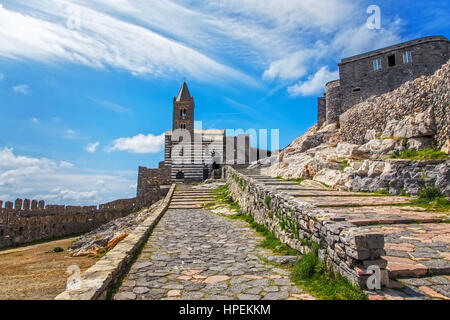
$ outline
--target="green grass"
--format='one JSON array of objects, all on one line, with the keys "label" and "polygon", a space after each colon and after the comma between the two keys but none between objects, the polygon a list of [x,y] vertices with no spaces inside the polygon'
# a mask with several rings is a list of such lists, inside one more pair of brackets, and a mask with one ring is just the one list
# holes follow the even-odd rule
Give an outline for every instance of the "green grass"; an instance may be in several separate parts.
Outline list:
[{"label": "green grass", "polygon": [[422,207],[430,211],[450,211],[450,201],[446,199],[440,190],[434,186],[428,186],[430,187],[425,187],[420,190],[418,194],[418,198],[411,201],[411,204],[417,206]]},{"label": "green grass", "polygon": [[293,178],[285,179],[281,177],[277,177],[277,178],[285,181],[292,182],[299,184],[300,184],[306,180],[307,179],[301,178]]},{"label": "green grass", "polygon": [[233,200],[231,196],[230,197],[229,187],[228,185],[224,185],[214,190],[214,192],[216,196],[216,200],[227,205],[232,209],[238,212],[241,212],[241,208],[239,204]]},{"label": "green grass", "polygon": [[377,191],[376,190],[375,194],[382,195],[391,195],[388,190],[382,189],[381,189]]},{"label": "green grass", "polygon": [[433,148],[427,148],[422,150],[416,151],[409,149],[407,149],[402,152],[395,152],[390,158],[397,159],[420,160],[445,160],[449,158],[449,156],[445,153],[440,151],[440,150]]},{"label": "green grass", "polygon": [[237,219],[245,221],[254,229],[261,235],[266,238],[260,243],[260,246],[266,249],[271,249],[275,254],[283,255],[296,256],[300,254],[298,251],[291,248],[284,244],[276,237],[274,233],[270,231],[265,227],[257,223],[252,216],[248,215],[241,215],[237,216],[231,216],[230,219]]},{"label": "green grass", "polygon": [[305,288],[310,293],[320,299],[327,300],[368,300],[367,295],[360,289],[351,284],[348,280],[339,274],[335,274],[329,269],[325,263],[320,261],[317,254],[317,246],[308,254],[303,256],[303,257],[292,269],[292,274],[291,278],[293,282]]},{"label": "green grass", "polygon": [[[294,265],[289,267],[292,281],[317,298],[325,300],[366,300],[368,299],[365,293],[351,284],[348,280],[339,274],[335,274],[328,269],[325,263],[321,262],[318,257],[318,245],[308,241],[305,241],[312,249],[311,253],[304,255],[301,260]],[[300,252],[284,244],[277,238],[275,234],[262,225],[258,224],[251,215],[247,214],[229,216],[230,219],[238,219],[247,222],[257,232],[265,238],[260,244],[261,248],[269,249],[276,254],[280,255],[299,256]],[[230,206],[235,202],[230,198],[228,186],[224,186],[214,190],[218,199]]]}]

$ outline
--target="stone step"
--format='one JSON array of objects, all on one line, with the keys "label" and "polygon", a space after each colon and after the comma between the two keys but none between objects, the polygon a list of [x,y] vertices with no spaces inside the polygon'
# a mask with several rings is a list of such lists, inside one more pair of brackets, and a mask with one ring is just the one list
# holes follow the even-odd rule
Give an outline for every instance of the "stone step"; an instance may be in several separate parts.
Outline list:
[{"label": "stone step", "polygon": [[398,204],[409,204],[411,199],[406,197],[379,197],[374,196],[360,197],[331,197],[319,197],[309,198],[305,199],[303,197],[302,200],[322,208],[333,207],[350,207],[373,206],[382,206]]},{"label": "stone step", "polygon": [[364,193],[346,192],[337,191],[323,190],[318,190],[304,189],[306,190],[284,191],[287,193],[295,197],[381,197],[384,195],[376,195]]},{"label": "stone step", "polygon": [[367,207],[364,206],[360,207],[343,207],[327,208],[327,211],[335,214],[356,225],[383,224],[401,224],[424,223],[431,223],[440,222],[443,220],[448,219],[448,213],[444,212],[427,212],[423,208],[411,206],[379,206]]}]

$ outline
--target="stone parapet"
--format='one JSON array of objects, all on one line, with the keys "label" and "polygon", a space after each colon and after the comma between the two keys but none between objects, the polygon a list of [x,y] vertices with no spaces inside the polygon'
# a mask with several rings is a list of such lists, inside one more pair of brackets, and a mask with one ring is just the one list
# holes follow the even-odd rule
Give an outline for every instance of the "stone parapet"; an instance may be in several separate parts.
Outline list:
[{"label": "stone parapet", "polygon": [[40,240],[49,239],[84,233],[91,231],[108,222],[128,215],[136,210],[136,198],[128,199],[119,200],[97,206],[83,206],[45,205],[44,201],[18,199],[14,202],[6,202],[4,208],[0,207],[0,248],[14,246]]},{"label": "stone parapet", "polygon": [[389,281],[385,261],[380,257],[385,254],[384,245],[384,235],[372,232],[368,229],[356,227],[350,223],[342,221],[342,217],[314,206],[262,182],[242,174],[230,167],[225,167],[225,173],[226,181],[230,188],[230,194],[240,205],[244,213],[251,215],[259,224],[263,225],[276,234],[281,242],[303,253],[309,252],[311,240],[320,245],[319,257],[332,263],[333,269],[341,274],[353,283],[361,287],[365,287],[370,274],[366,272],[368,266],[377,265],[381,271],[381,281],[385,284]]},{"label": "stone parapet", "polygon": [[129,265],[160,219],[164,214],[169,206],[175,188],[174,184],[159,207],[141,224],[130,234],[93,266],[81,274],[80,281],[56,297],[55,300],[102,300],[106,299],[111,290],[116,284],[126,270]]}]

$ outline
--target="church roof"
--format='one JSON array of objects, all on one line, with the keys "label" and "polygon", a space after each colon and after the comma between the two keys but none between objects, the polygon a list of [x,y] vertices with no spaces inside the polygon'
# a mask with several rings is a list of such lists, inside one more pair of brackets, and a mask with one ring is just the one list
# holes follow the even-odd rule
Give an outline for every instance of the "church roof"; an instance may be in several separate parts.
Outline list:
[{"label": "church roof", "polygon": [[188,88],[186,82],[184,82],[180,90],[176,99],[176,101],[180,102],[181,101],[188,101],[192,100],[192,98],[191,96]]}]

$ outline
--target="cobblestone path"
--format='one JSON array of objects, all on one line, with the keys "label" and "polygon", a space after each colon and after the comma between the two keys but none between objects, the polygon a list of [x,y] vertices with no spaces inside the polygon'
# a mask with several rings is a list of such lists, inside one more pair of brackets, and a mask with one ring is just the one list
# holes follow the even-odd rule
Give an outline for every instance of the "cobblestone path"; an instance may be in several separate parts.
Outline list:
[{"label": "cobblestone path", "polygon": [[230,219],[196,207],[211,196],[207,191],[192,191],[187,187],[179,187],[174,196],[173,207],[179,209],[169,209],[155,229],[137,260],[115,296],[115,300],[157,300],[162,299],[203,300],[228,300],[232,299],[247,300],[258,300],[262,299],[273,300],[290,299],[295,300],[314,299],[309,294],[302,294],[302,290],[291,282],[286,270],[266,262],[264,257],[270,258],[272,252],[257,246],[262,238],[243,221]]}]

